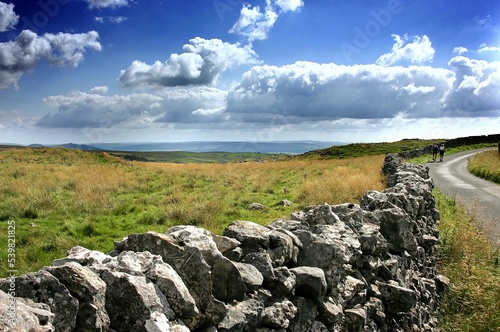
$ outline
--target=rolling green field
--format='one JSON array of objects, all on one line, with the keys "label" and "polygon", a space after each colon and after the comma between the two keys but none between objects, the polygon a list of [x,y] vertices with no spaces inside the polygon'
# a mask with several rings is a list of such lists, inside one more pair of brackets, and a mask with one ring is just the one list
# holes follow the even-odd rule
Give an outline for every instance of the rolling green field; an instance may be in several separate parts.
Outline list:
[{"label": "rolling green field", "polygon": [[[197,225],[219,234],[232,221],[241,219],[266,224],[280,218],[288,218],[292,212],[313,204],[358,202],[367,189],[383,190],[385,184],[380,171],[384,159],[383,155],[341,160],[310,161],[296,160],[267,162],[184,164],[127,161],[103,152],[48,148],[0,150],[0,243],[7,243],[7,221],[16,221],[16,265],[19,272],[33,271],[51,263],[53,259],[63,257],[68,249],[77,245],[106,252],[112,250],[114,241],[121,239],[129,234],[153,230],[163,232],[173,225],[184,224]],[[255,202],[263,204],[268,208],[262,211],[249,210],[248,205]],[[289,199],[293,205],[285,207],[278,204],[283,199]],[[6,248],[2,248],[0,259],[5,267]]]},{"label": "rolling green field", "polygon": [[197,164],[214,163],[243,162],[254,161],[272,161],[285,160],[292,157],[284,154],[271,154],[244,152],[197,152],[175,151],[163,151],[141,152],[108,151],[110,155],[133,161],[158,162],[180,163],[184,164],[189,163],[199,163]]},{"label": "rolling green field", "polygon": [[397,153],[410,150],[418,149],[432,144],[437,141],[443,141],[441,140],[405,139],[397,142],[369,143],[357,143],[339,146],[333,146],[329,148],[307,152],[297,158],[314,160],[321,159],[338,159],[349,158],[372,155],[377,155],[391,153]]}]

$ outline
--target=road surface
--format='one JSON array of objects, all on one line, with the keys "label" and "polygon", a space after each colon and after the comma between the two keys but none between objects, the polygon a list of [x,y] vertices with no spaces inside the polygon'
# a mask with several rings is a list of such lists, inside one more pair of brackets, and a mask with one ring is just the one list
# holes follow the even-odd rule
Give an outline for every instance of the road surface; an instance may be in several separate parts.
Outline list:
[{"label": "road surface", "polygon": [[467,213],[475,216],[476,224],[478,228],[491,242],[495,247],[500,247],[500,185],[479,178],[468,172],[467,167],[468,158],[479,152],[487,150],[488,149],[480,149],[463,152],[445,156],[443,162],[431,162],[427,164],[430,169],[430,176],[433,178],[435,186],[444,194],[448,196],[455,196],[457,201],[463,206]]}]

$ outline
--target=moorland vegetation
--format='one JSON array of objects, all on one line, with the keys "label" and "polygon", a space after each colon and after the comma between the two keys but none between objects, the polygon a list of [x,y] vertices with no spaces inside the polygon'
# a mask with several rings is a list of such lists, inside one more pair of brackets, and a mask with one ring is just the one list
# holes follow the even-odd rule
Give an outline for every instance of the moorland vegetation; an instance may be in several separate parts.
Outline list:
[{"label": "moorland vegetation", "polygon": [[[7,221],[16,220],[16,268],[18,274],[37,270],[64,256],[67,250],[77,245],[105,252],[113,249],[113,241],[119,240],[131,233],[150,231],[164,231],[173,225],[188,224],[199,226],[219,234],[232,221],[241,219],[266,224],[280,218],[288,218],[290,213],[310,205],[352,202],[357,203],[366,190],[382,190],[386,187],[381,171],[385,153],[423,147],[433,142],[417,140],[406,140],[394,143],[358,144],[315,151],[282,161],[259,155],[259,162],[218,163],[217,156],[204,155],[202,159],[210,164],[183,164],[128,161],[105,152],[42,148],[0,148],[0,243],[7,244]],[[440,229],[441,245],[438,269],[451,280],[451,286],[442,306],[441,331],[500,331],[500,274],[498,249],[492,248],[474,226],[474,220],[465,214],[453,199],[434,191],[441,215]],[[6,267],[7,249],[5,244],[0,251],[0,264]],[[473,160],[473,167],[487,167],[488,161],[478,157]],[[249,210],[248,205],[257,201],[267,207],[263,210]],[[426,163],[431,156],[424,156],[412,162]],[[291,200],[291,206],[283,206],[278,203],[284,199]],[[450,153],[472,147],[460,147],[446,152]]]}]

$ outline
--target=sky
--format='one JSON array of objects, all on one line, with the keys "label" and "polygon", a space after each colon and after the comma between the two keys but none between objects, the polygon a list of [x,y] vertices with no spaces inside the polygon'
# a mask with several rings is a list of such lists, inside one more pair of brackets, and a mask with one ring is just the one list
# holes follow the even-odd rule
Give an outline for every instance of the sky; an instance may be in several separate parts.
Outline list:
[{"label": "sky", "polygon": [[230,141],[267,141],[316,140],[338,142],[381,142],[412,138],[431,139],[500,133],[500,1],[496,0],[206,0],[54,0],[10,1],[0,0],[0,142],[23,144],[57,144],[70,142],[84,144],[125,142]]}]

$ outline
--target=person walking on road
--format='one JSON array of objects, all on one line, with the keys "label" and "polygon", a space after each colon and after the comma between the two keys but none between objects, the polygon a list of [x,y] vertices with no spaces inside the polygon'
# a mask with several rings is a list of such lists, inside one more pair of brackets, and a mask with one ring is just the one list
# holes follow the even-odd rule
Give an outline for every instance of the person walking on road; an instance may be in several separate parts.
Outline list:
[{"label": "person walking on road", "polygon": [[442,162],[444,158],[445,150],[445,148],[444,143],[441,143],[439,147],[440,161]]},{"label": "person walking on road", "polygon": [[439,148],[438,144],[436,143],[434,143],[432,147],[432,159],[434,163],[436,161]]}]

